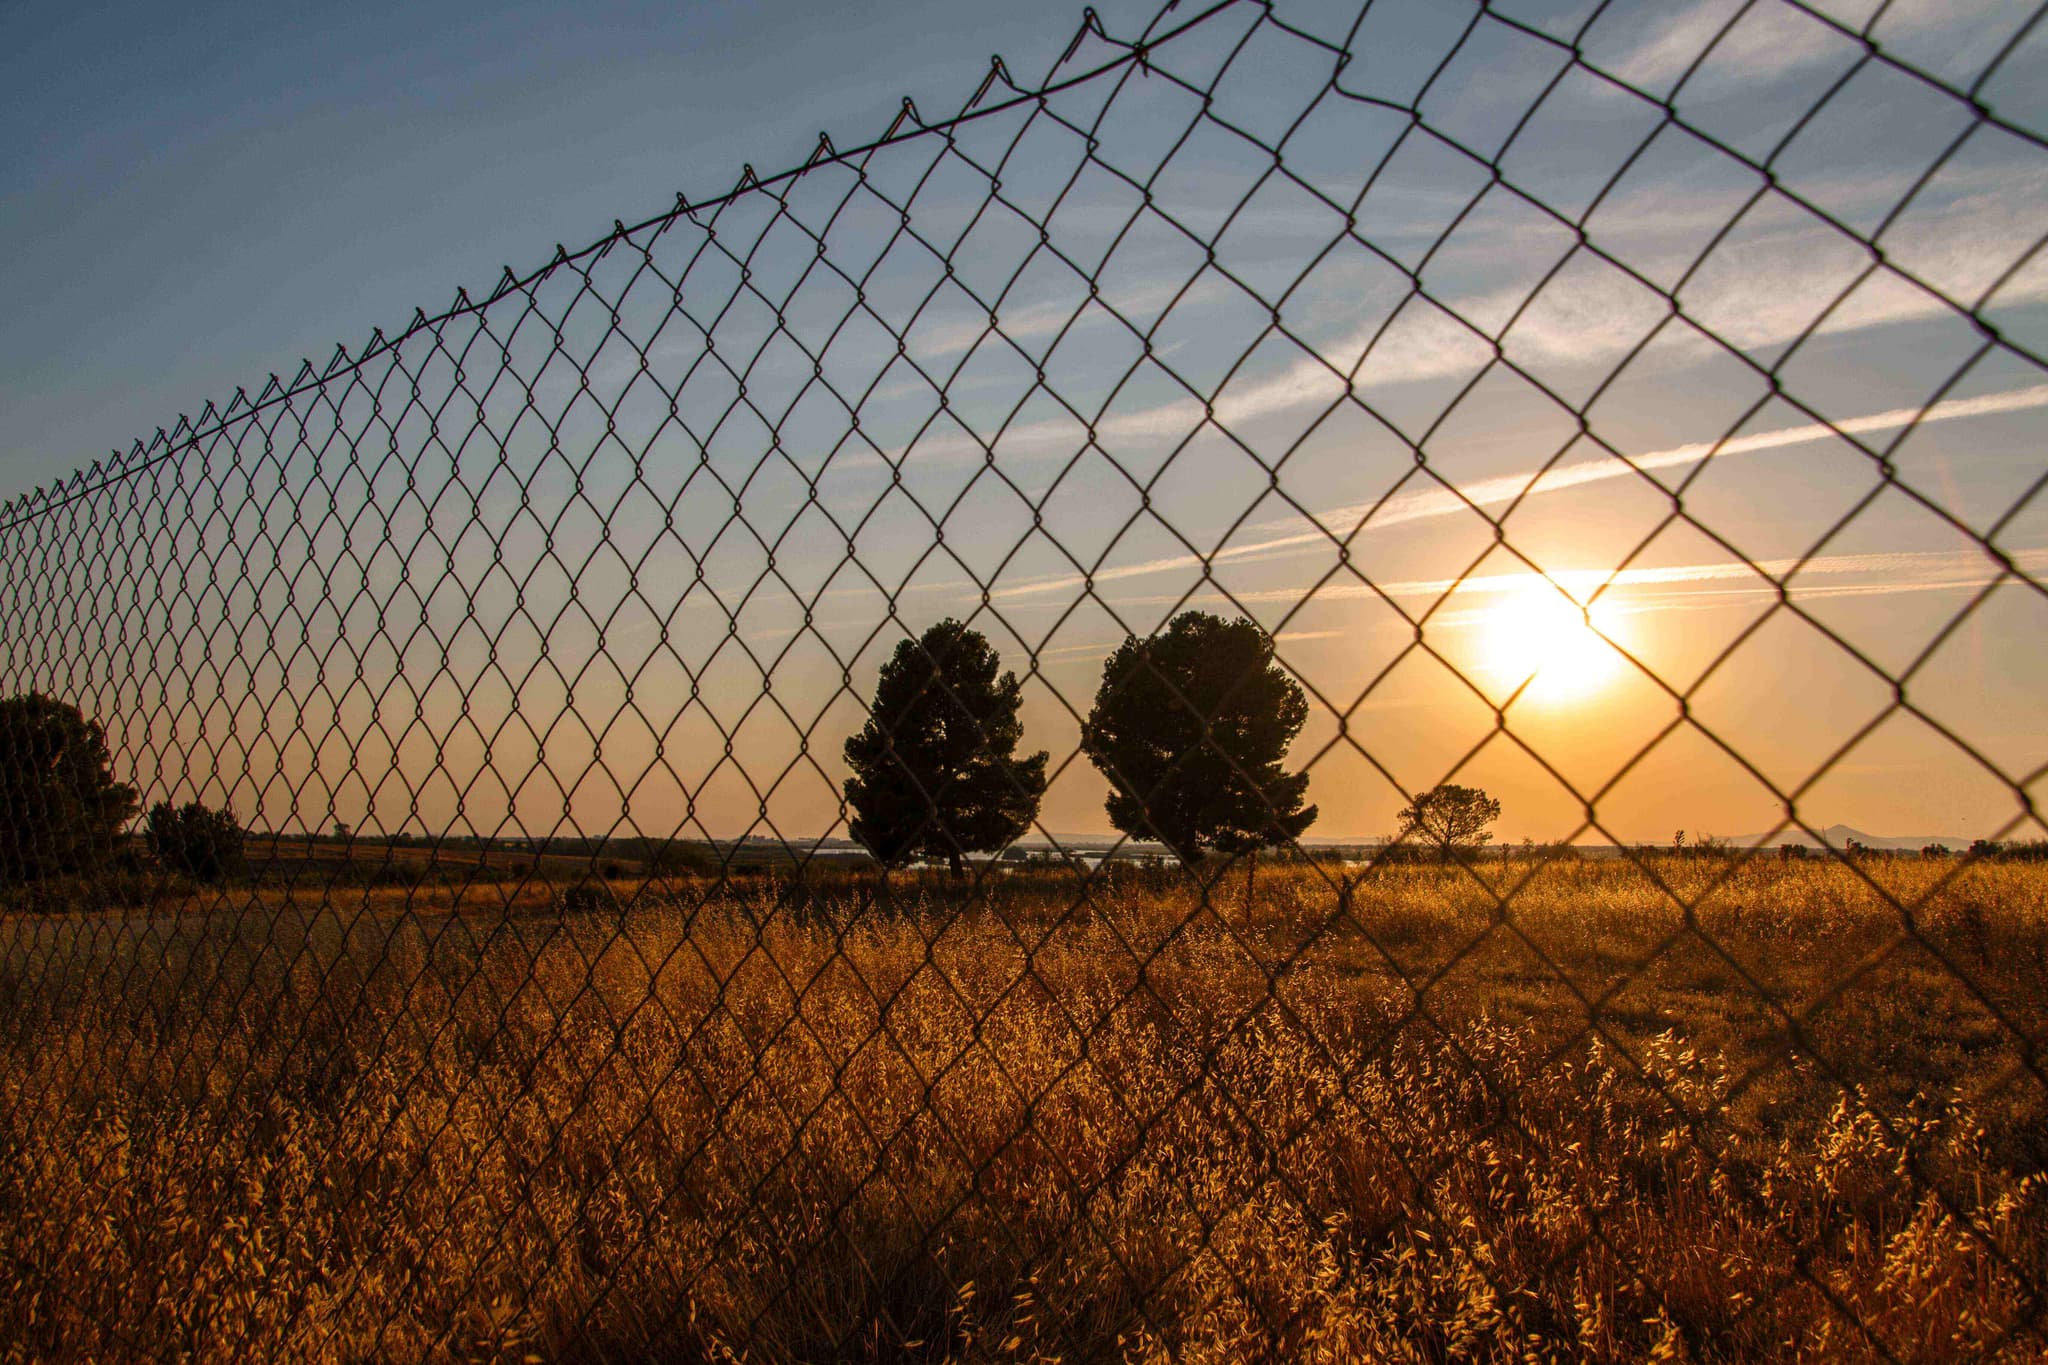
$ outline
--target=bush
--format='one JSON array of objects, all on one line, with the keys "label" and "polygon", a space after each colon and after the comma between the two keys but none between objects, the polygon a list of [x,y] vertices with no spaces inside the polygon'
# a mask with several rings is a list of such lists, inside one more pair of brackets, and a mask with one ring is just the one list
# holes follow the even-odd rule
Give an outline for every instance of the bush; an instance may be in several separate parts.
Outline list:
[{"label": "bush", "polygon": [[613,887],[600,880],[586,878],[556,892],[557,905],[561,913],[578,915],[597,914],[623,914],[628,907],[627,902]]},{"label": "bush", "polygon": [[104,732],[98,723],[86,719],[76,706],[37,693],[0,699],[0,881],[36,881],[51,876],[97,870],[109,860],[138,802],[133,787],[114,781]]},{"label": "bush", "polygon": [[212,810],[195,801],[175,808],[167,802],[158,802],[148,812],[145,831],[150,850],[168,870],[204,882],[218,882],[242,870],[245,864],[243,846],[244,833],[230,810]]}]

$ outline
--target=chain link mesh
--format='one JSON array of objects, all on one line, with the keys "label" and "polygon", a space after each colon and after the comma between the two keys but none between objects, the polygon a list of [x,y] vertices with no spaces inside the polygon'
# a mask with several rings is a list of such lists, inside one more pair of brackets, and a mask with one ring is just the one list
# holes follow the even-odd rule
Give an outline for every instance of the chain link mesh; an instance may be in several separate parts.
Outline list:
[{"label": "chain link mesh", "polygon": [[[2043,1348],[2044,958],[2039,686],[1983,699],[2043,615],[2044,143],[2029,90],[2045,9],[1796,3],[1284,6],[1227,0],[1118,39],[1091,13],[1044,84],[1020,85],[998,59],[958,116],[929,122],[909,103],[879,140],[688,203],[216,407],[0,513],[8,829],[0,924],[0,1246],[8,1359],[2038,1359]],[[851,841],[842,746],[871,718],[894,747],[902,715],[869,708],[882,662],[944,616],[986,634],[1015,671],[1050,810],[1100,809],[1084,739],[1093,691],[1149,686],[1200,730],[1146,785],[1109,773],[1147,818],[1114,842],[1060,834],[1050,813],[992,847],[913,773],[930,866],[882,874]],[[1299,836],[1230,733],[1266,662],[1200,695],[1149,650],[1187,609],[1251,619],[1310,712],[1289,757],[1333,828],[1369,829],[1442,784],[1505,786],[1551,841],[1438,859],[1394,839]],[[1899,858],[1814,825],[1849,775],[1965,793],[2002,822],[1978,845]],[[1162,803],[1193,768],[1269,800],[1267,838],[1182,862]],[[1641,821],[1699,792],[1765,801],[1777,823],[1739,844],[1645,845]],[[1477,639],[1520,624],[1572,655],[1507,678]],[[997,723],[929,656],[925,676],[987,754]],[[243,841],[211,840],[191,804],[232,812]],[[1581,670],[1577,709],[1543,692]]]}]

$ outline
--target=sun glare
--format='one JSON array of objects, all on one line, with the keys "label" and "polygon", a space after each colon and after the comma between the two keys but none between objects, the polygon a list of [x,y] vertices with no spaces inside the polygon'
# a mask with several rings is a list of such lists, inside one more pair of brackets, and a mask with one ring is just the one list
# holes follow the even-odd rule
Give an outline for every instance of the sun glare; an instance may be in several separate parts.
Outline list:
[{"label": "sun glare", "polygon": [[1555,704],[1585,698],[1613,682],[1625,661],[1609,641],[1617,639],[1615,610],[1604,603],[1595,603],[1589,614],[1548,583],[1537,581],[1514,591],[1500,605],[1488,611],[1484,624],[1486,657],[1505,694],[1522,687],[1521,699]]}]

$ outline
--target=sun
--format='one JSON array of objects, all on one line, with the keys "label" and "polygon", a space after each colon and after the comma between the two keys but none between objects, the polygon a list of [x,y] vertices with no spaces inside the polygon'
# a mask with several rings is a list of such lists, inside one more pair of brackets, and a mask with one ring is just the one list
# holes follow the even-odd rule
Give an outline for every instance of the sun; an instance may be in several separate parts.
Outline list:
[{"label": "sun", "polygon": [[1584,609],[1553,585],[1540,579],[1512,590],[1500,604],[1487,610],[1483,622],[1485,660],[1504,694],[1521,689],[1520,700],[1557,704],[1582,699],[1598,693],[1619,675],[1626,660],[1609,641],[1617,639],[1617,612],[1604,600]]}]

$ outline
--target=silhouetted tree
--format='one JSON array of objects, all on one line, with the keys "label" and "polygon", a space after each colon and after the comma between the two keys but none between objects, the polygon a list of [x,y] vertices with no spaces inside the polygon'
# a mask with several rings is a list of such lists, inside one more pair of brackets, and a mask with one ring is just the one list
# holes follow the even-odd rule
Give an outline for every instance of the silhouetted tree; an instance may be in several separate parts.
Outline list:
[{"label": "silhouetted tree", "polygon": [[1092,710],[1083,728],[1083,750],[1113,786],[1105,807],[1115,827],[1136,838],[1158,839],[1186,864],[1210,845],[1228,853],[1247,852],[1296,838],[1316,819],[1318,808],[1304,804],[1309,776],[1284,769],[1286,751],[1306,720],[1308,706],[1302,687],[1274,662],[1272,640],[1254,622],[1189,610],[1175,617],[1162,633],[1145,639],[1130,637],[1107,659]]},{"label": "silhouetted tree", "polygon": [[36,693],[0,699],[0,880],[27,880],[90,870],[111,857],[122,830],[139,805],[134,787],[113,780],[109,751],[100,724],[86,719],[75,705]]},{"label": "silhouetted tree", "polygon": [[955,876],[963,874],[965,853],[1000,848],[1021,835],[1035,817],[1046,782],[1046,752],[1019,758],[1021,685],[1013,672],[1000,672],[999,656],[982,634],[951,618],[928,628],[918,640],[903,640],[880,671],[869,720],[843,747],[852,774],[844,788],[853,812],[850,834],[887,867],[917,856],[945,857]]},{"label": "silhouetted tree", "polygon": [[1401,837],[1413,837],[1426,847],[1434,848],[1444,862],[1470,853],[1487,844],[1492,837],[1487,827],[1501,815],[1501,803],[1480,789],[1453,784],[1443,784],[1415,795],[1412,803],[1399,813]]},{"label": "silhouetted tree", "polygon": [[244,832],[230,810],[213,810],[195,801],[176,808],[164,801],[151,806],[146,818],[145,833],[150,850],[169,870],[203,882],[216,882],[244,869]]}]

